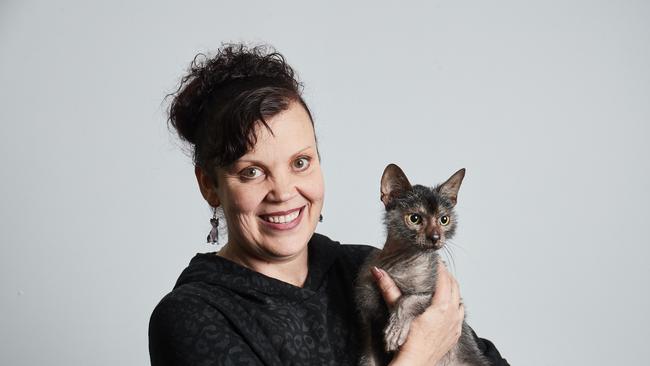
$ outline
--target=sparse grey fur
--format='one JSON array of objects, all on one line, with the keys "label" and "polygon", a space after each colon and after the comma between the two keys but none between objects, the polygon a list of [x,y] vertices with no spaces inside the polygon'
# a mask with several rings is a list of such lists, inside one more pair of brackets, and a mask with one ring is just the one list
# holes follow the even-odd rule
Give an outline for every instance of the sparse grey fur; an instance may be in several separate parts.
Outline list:
[{"label": "sparse grey fur", "polygon": [[[384,222],[387,229],[387,238],[383,250],[369,257],[361,268],[356,288],[356,301],[362,322],[363,346],[360,366],[376,366],[389,364],[393,353],[405,342],[412,320],[430,305],[435,289],[439,251],[454,234],[457,226],[454,208],[465,171],[461,169],[445,182],[433,188],[418,185],[412,186],[400,168],[392,163],[385,169],[381,183],[381,199],[386,208]],[[469,365],[478,366],[489,365],[489,361],[482,355],[467,325],[463,321],[462,332],[458,342],[436,366]],[[371,274],[371,267],[377,267],[386,271],[401,290],[402,294],[392,310],[388,310]],[[445,226],[443,216],[447,216],[449,220]]]}]

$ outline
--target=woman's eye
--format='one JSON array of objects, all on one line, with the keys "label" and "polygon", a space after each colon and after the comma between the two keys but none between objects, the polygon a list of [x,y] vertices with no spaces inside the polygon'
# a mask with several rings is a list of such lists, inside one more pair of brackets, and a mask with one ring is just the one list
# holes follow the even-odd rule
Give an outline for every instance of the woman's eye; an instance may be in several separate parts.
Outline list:
[{"label": "woman's eye", "polygon": [[422,218],[419,214],[415,214],[409,214],[408,217],[409,222],[416,225],[420,224],[422,222]]},{"label": "woman's eye", "polygon": [[451,219],[447,216],[441,216],[439,220],[442,225],[444,226],[449,224],[450,220]]},{"label": "woman's eye", "polygon": [[240,174],[243,177],[249,179],[253,179],[261,176],[263,171],[259,168],[255,167],[248,167],[241,171]]},{"label": "woman's eye", "polygon": [[293,165],[296,170],[301,171],[306,170],[310,165],[310,160],[306,157],[300,157],[294,161]]}]

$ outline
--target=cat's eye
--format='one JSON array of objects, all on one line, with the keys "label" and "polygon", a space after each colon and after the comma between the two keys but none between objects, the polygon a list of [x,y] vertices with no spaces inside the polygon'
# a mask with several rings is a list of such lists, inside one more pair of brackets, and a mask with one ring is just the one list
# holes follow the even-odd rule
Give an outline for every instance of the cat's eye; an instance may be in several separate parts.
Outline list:
[{"label": "cat's eye", "polygon": [[450,221],[450,219],[447,215],[440,217],[439,222],[444,226],[448,225]]},{"label": "cat's eye", "polygon": [[422,217],[418,214],[414,213],[408,215],[408,221],[412,224],[419,225],[421,222],[422,224]]}]

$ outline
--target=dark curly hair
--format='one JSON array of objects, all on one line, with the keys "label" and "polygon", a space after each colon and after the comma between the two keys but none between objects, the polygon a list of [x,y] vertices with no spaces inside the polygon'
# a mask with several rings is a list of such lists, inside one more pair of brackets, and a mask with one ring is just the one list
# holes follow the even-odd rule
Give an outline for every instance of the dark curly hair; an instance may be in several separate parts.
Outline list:
[{"label": "dark curly hair", "polygon": [[290,102],[299,102],[307,112],[313,125],[313,120],[309,109],[302,97],[302,85],[297,79],[294,71],[286,62],[284,57],[268,45],[249,47],[243,44],[223,44],[214,57],[198,54],[190,65],[187,75],[183,77],[177,91],[167,97],[173,97],[168,112],[169,116],[168,123],[173,126],[181,139],[189,143],[192,151],[194,165],[203,169],[216,185],[215,168],[228,166],[252,149],[256,142],[255,127],[259,122],[273,134],[266,120],[289,108]]}]

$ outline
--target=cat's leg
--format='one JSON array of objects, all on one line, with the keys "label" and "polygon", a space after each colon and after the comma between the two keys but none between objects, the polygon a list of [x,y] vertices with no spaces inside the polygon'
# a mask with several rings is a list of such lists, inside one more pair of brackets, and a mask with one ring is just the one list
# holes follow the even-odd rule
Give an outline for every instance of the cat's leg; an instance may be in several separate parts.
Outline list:
[{"label": "cat's leg", "polygon": [[386,364],[379,361],[382,359],[381,354],[379,354],[377,349],[370,349],[361,356],[359,364],[361,366],[382,366]]},{"label": "cat's leg", "polygon": [[361,355],[358,366],[374,366],[370,356],[372,352],[371,343],[371,339],[370,328],[368,324],[362,324],[361,329]]},{"label": "cat's leg", "polygon": [[385,346],[387,352],[396,351],[405,341],[409,331],[412,319],[422,313],[431,303],[432,294],[415,294],[413,295],[403,295],[397,302],[391,311],[387,326],[384,331]]},{"label": "cat's leg", "polygon": [[375,353],[373,347],[372,335],[370,322],[368,321],[363,325],[362,330],[362,355],[359,362],[359,366],[378,366],[376,360]]},{"label": "cat's leg", "polygon": [[361,274],[355,291],[356,295],[355,300],[359,313],[361,340],[361,357],[359,361],[359,366],[383,366],[385,363],[380,362],[380,356],[383,350],[383,340],[381,332],[383,330],[383,326],[377,318],[378,314],[386,314],[387,310],[384,305],[373,279],[370,275],[370,271],[367,268],[360,271]]},{"label": "cat's leg", "polygon": [[362,366],[383,366],[388,364],[390,360],[390,356],[384,352],[382,332],[383,330],[383,324],[385,324],[385,319],[381,319],[373,318],[362,330],[362,354],[359,365]]}]

